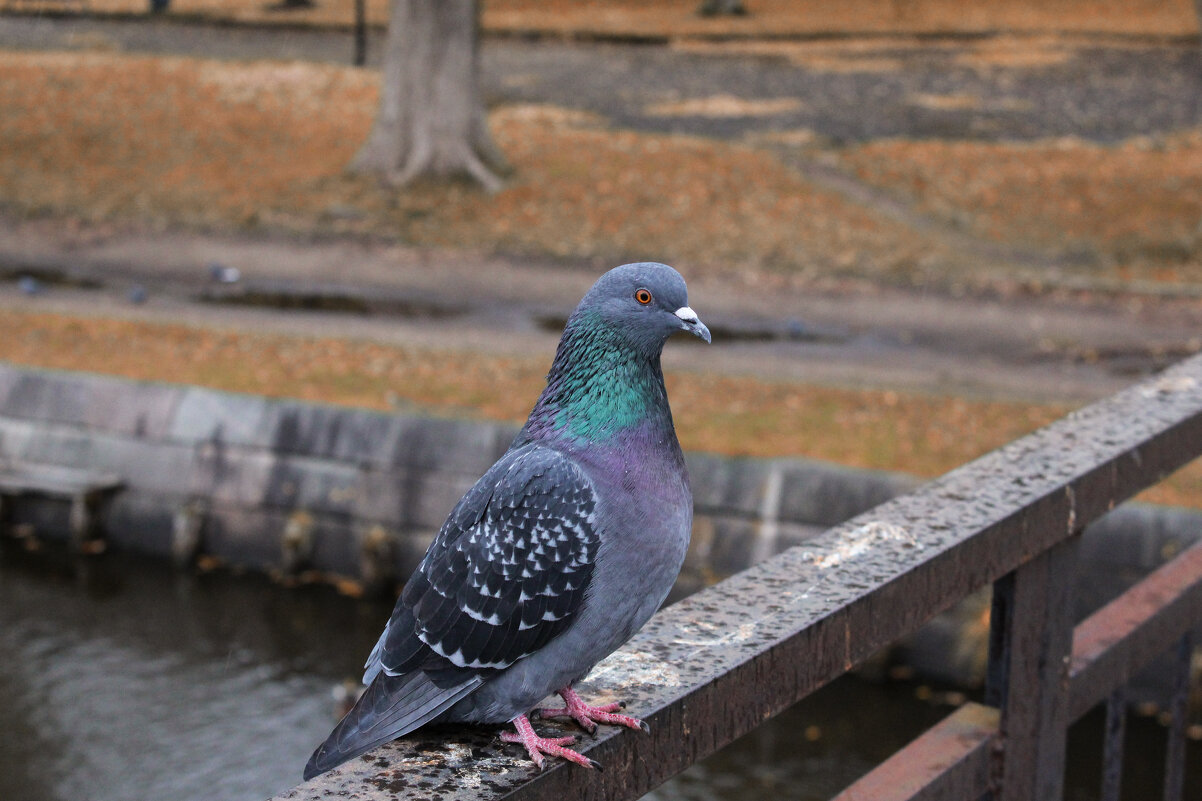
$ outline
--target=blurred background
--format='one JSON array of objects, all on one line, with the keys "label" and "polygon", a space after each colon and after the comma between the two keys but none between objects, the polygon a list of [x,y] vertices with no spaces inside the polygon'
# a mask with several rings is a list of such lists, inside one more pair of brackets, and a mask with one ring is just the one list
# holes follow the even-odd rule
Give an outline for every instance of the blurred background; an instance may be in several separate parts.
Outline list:
[{"label": "blurred background", "polygon": [[[380,0],[0,0],[0,363],[78,371],[401,413],[520,424],[537,394],[564,319],[600,271],[629,260],[667,261],[687,277],[691,304],[715,332],[711,349],[674,340],[664,357],[678,431],[685,449],[731,457],[804,458],[925,478],[938,475],[1202,349],[1202,5],[1184,0],[852,0],[837,4],[796,0],[482,0],[438,21],[409,0],[409,34],[444,43],[445,59],[409,57]],[[349,580],[282,582],[203,559],[186,570],[119,552],[82,564],[25,532],[0,543],[0,796],[5,799],[258,798],[292,787],[380,630],[390,605]],[[975,690],[887,668],[848,679],[656,792],[658,798],[828,797]],[[413,115],[391,128],[376,120],[381,96],[405,74],[446,77],[455,90],[401,104]],[[1195,510],[1202,506],[1202,470],[1192,465],[1141,499]],[[1079,747],[1068,798],[1093,798],[1097,759]],[[850,697],[891,716],[896,726],[860,725],[846,715]],[[1156,770],[1156,708],[1132,725]],[[1191,774],[1186,792],[1202,799],[1201,777]]]}]

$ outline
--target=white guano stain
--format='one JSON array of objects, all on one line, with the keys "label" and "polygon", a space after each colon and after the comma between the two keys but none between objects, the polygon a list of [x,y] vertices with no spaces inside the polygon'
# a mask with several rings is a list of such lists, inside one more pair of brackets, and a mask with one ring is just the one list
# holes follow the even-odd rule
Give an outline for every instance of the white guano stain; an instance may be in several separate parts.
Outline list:
[{"label": "white guano stain", "polygon": [[1151,397],[1161,394],[1170,394],[1188,391],[1194,389],[1197,385],[1197,379],[1187,375],[1165,375],[1156,380],[1149,383],[1141,390],[1142,397]]},{"label": "white guano stain", "polygon": [[804,558],[823,570],[837,567],[866,553],[876,545],[891,542],[897,542],[914,549],[922,549],[922,545],[914,535],[897,525],[880,521],[871,521],[839,536],[839,541],[831,552],[820,555],[809,551],[802,553]]}]

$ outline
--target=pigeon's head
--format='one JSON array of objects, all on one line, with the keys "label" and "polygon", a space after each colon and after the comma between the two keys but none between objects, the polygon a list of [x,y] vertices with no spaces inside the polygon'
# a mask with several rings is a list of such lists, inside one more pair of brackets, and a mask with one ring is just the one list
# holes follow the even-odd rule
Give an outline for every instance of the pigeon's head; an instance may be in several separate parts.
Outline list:
[{"label": "pigeon's head", "polygon": [[644,352],[658,354],[667,338],[677,331],[686,331],[709,343],[712,335],[688,304],[686,282],[674,268],[661,263],[643,262],[619,266],[602,275],[582,300],[573,317],[594,317],[631,345]]}]

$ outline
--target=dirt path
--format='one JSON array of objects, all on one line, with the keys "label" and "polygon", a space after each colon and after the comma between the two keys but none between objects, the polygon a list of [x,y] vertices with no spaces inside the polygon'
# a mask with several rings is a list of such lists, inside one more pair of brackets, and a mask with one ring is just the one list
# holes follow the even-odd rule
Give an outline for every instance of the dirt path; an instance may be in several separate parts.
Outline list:
[{"label": "dirt path", "polygon": [[[172,233],[148,235],[90,232],[73,239],[55,235],[52,223],[0,224],[0,274],[38,276],[45,291],[28,297],[11,281],[0,284],[0,304],[73,314],[125,317],[311,336],[342,336],[431,347],[498,353],[552,353],[561,323],[601,267],[573,269],[557,264],[357,242],[299,242]],[[1202,303],[1099,296],[960,298],[912,291],[852,286],[847,291],[816,293],[776,288],[772,292],[718,280],[692,282],[691,301],[716,333],[712,348],[676,348],[668,355],[669,367],[831,384],[1045,401],[1079,402],[1104,395],[1201,346]],[[240,282],[225,286],[211,280],[212,264],[238,268]],[[146,289],[147,302],[131,303],[128,294],[135,285]],[[337,282],[328,278],[336,264]]]}]

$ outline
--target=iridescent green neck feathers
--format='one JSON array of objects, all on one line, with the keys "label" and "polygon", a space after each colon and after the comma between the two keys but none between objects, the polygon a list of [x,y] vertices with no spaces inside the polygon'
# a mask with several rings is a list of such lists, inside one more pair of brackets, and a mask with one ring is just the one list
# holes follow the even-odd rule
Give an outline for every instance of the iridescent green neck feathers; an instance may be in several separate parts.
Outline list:
[{"label": "iridescent green neck feathers", "polygon": [[596,315],[582,315],[570,321],[549,374],[547,384],[523,432],[531,438],[558,436],[585,443],[600,443],[625,431],[649,424],[672,425],[658,352],[646,354],[631,346]]}]

